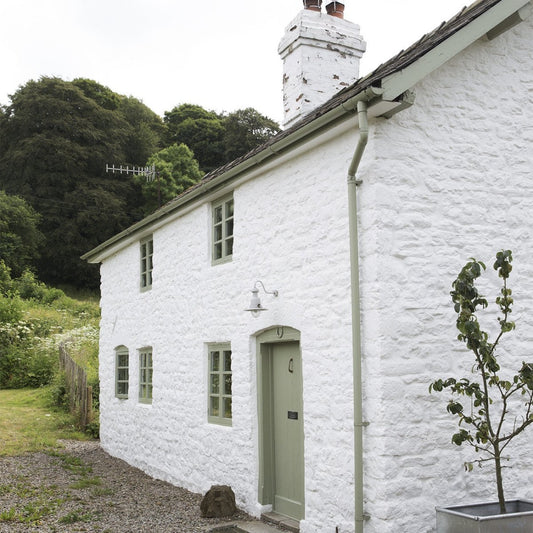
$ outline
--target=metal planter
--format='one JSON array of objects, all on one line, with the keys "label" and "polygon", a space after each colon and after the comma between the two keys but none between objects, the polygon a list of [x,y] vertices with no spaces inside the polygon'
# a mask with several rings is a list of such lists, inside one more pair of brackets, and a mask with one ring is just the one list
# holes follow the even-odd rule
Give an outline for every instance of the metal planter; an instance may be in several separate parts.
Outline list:
[{"label": "metal planter", "polygon": [[437,533],[533,533],[533,501],[523,500],[512,500],[506,502],[507,514],[500,514],[499,506],[497,502],[455,506],[442,508],[436,508],[436,515]]}]

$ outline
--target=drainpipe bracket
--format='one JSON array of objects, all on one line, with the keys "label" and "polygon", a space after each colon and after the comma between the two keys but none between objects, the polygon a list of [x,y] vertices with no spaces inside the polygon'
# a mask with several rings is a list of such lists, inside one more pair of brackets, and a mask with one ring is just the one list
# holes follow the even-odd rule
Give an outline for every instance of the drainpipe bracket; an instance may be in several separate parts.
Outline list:
[{"label": "drainpipe bracket", "polygon": [[361,518],[356,518],[355,521],[358,522],[366,522],[370,520],[371,518],[371,516],[369,514],[365,513],[364,512]]}]

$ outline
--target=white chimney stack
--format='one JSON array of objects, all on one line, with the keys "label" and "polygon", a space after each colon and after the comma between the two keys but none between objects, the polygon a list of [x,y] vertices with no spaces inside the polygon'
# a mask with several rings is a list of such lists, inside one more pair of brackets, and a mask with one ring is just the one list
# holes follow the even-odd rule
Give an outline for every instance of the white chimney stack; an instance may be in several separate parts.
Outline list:
[{"label": "white chimney stack", "polygon": [[359,26],[344,19],[344,4],[340,2],[329,2],[326,6],[326,14],[321,11],[322,0],[303,0],[304,8],[288,26],[278,48],[279,53],[283,61],[283,83],[284,127],[288,127],[329,99],[340,90],[356,81],[359,77],[359,61],[366,48],[366,44],[360,34]]}]

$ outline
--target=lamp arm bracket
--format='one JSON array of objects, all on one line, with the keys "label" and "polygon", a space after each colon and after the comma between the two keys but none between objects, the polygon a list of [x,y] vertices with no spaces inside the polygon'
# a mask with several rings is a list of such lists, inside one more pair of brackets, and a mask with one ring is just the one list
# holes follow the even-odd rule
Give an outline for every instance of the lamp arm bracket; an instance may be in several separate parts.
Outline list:
[{"label": "lamp arm bracket", "polygon": [[257,290],[257,285],[260,284],[266,294],[271,294],[277,297],[279,293],[278,290],[269,291],[267,290],[266,289],[262,281],[258,280],[257,280],[254,285],[254,289],[255,287]]}]

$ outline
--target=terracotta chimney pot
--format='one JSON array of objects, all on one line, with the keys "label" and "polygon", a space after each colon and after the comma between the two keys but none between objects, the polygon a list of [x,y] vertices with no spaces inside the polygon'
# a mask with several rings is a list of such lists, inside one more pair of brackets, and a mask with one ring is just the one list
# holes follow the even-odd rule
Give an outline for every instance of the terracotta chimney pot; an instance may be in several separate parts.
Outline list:
[{"label": "terracotta chimney pot", "polygon": [[321,10],[322,0],[303,0],[304,7],[305,9],[320,12]]},{"label": "terracotta chimney pot", "polygon": [[326,5],[326,10],[328,15],[343,19],[344,17],[344,7],[345,7],[343,3],[335,1],[332,2]]}]

